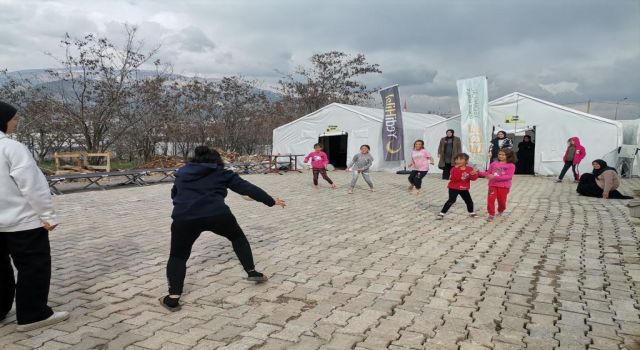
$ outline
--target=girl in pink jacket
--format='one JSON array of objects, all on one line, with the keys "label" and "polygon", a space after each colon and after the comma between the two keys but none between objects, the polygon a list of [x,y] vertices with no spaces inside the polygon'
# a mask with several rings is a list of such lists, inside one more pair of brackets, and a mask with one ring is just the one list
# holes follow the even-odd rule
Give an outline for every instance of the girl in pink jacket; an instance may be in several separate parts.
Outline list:
[{"label": "girl in pink jacket", "polygon": [[579,137],[571,137],[568,141],[568,146],[563,157],[564,166],[556,182],[562,182],[563,179],[567,171],[571,168],[574,176],[574,181],[577,183],[579,180],[579,173],[577,169],[580,162],[584,159],[586,155],[586,151],[585,147],[581,145]]},{"label": "girl in pink jacket", "polygon": [[329,163],[328,156],[322,151],[323,147],[319,142],[314,145],[314,151],[309,153],[304,159],[304,163],[308,163],[310,159],[311,161],[312,170],[313,176],[313,183],[315,188],[318,189],[318,175],[322,175],[323,179],[327,181],[331,186],[335,190],[336,186],[328,176],[326,172],[326,167]]},{"label": "girl in pink jacket", "polygon": [[493,221],[496,215],[495,208],[495,202],[498,201],[498,215],[502,216],[506,209],[507,198],[512,184],[512,179],[515,172],[515,168],[516,159],[515,154],[512,149],[501,149],[498,153],[498,161],[491,163],[487,172],[480,172],[480,176],[487,178],[489,181],[489,190],[487,199],[488,221]]}]

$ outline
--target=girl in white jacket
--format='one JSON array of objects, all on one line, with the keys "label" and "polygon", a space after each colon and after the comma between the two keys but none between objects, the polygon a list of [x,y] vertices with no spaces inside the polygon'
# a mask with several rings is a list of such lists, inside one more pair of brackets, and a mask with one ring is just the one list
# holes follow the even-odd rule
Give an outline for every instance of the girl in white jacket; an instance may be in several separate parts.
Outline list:
[{"label": "girl in white jacket", "polygon": [[[15,128],[17,123],[16,109],[10,105],[0,101],[0,320],[4,319],[11,309],[15,296],[16,304],[17,331],[26,331],[53,324],[65,320],[69,316],[67,312],[54,312],[47,305],[51,274],[51,259],[48,235],[58,224],[47,182],[28,149],[22,144],[7,137]],[[16,285],[11,260],[18,271],[18,281]]]}]

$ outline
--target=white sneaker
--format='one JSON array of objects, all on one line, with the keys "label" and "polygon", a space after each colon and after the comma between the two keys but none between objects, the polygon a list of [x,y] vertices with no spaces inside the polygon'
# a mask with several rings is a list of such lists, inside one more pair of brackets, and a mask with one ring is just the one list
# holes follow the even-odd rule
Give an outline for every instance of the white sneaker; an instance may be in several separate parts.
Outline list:
[{"label": "white sneaker", "polygon": [[436,218],[436,220],[443,220],[445,216],[445,214],[441,213],[439,213]]},{"label": "white sneaker", "polygon": [[16,328],[17,331],[22,332],[30,331],[36,329],[43,327],[49,326],[63,321],[69,319],[69,313],[65,311],[55,312],[48,318],[44,320],[22,325],[18,325]]}]

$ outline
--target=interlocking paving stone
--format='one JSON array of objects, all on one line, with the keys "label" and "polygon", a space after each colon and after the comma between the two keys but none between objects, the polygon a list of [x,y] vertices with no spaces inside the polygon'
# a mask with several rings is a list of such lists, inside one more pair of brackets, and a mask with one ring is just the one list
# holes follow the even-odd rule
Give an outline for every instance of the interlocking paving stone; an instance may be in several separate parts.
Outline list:
[{"label": "interlocking paving stone", "polygon": [[[638,224],[630,219],[623,201],[578,197],[573,184],[557,184],[545,177],[516,177],[509,198],[509,215],[491,223],[466,217],[464,205],[457,203],[444,221],[433,220],[447,196],[446,182],[430,175],[425,179],[421,196],[406,194],[406,176],[374,172],[373,176],[378,192],[371,193],[360,187],[350,196],[344,188],[311,190],[309,174],[259,175],[245,177],[288,202],[287,209],[269,208],[230,193],[228,202],[252,244],[257,267],[271,277],[267,284],[248,283],[227,239],[205,232],[195,245],[189,262],[182,311],[170,313],[159,306],[156,298],[166,293],[165,265],[168,257],[171,202],[169,198],[170,184],[68,194],[54,198],[63,221],[59,229],[51,233],[53,268],[50,304],[58,310],[71,311],[71,320],[49,328],[25,333],[15,332],[15,315],[0,324],[0,349],[84,348],[145,350],[154,349],[458,349],[640,349],[640,249]],[[480,214],[485,206],[486,180],[473,183],[472,194]],[[640,187],[640,179],[623,180],[622,192]],[[339,185],[345,185],[349,177],[338,172],[331,174]]]}]

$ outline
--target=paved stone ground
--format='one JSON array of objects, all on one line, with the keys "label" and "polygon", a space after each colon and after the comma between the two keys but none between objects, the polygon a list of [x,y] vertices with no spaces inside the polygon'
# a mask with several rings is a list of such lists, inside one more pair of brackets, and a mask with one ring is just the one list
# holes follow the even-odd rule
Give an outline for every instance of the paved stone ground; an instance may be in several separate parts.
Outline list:
[{"label": "paved stone ground", "polygon": [[[198,241],[190,261],[182,312],[168,313],[156,301],[167,290],[164,273],[169,241],[170,184],[70,194],[55,199],[65,223],[51,235],[54,266],[50,303],[57,309],[71,311],[70,321],[30,333],[15,333],[14,316],[0,325],[0,349],[7,349],[294,349],[603,349],[640,349],[640,278],[639,229],[630,220],[623,202],[577,197],[572,183],[555,184],[550,178],[517,177],[509,202],[511,215],[491,223],[466,217],[463,204],[458,202],[444,222],[433,219],[446,198],[445,182],[428,177],[421,197],[407,195],[404,176],[375,173],[376,194],[361,189],[348,196],[346,189],[313,191],[309,186],[310,175],[258,175],[246,177],[289,202],[288,209],[269,208],[231,194],[229,202],[252,243],[258,268],[272,277],[268,284],[248,284],[229,244],[223,238],[207,233]],[[478,208],[484,209],[486,180],[477,181],[472,192]],[[622,187],[627,192],[640,187],[640,180],[627,180]],[[349,174],[333,173],[336,182],[346,184]]]}]

